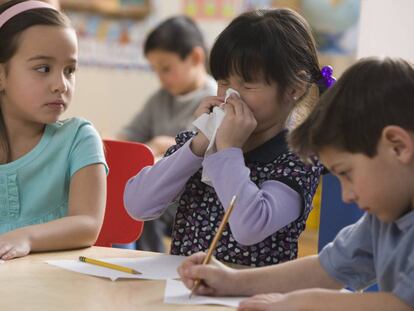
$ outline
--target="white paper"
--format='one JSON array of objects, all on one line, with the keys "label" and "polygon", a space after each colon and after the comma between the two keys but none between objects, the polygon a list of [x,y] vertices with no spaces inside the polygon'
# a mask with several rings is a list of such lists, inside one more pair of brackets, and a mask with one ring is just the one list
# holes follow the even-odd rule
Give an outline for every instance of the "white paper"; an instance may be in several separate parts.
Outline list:
[{"label": "white paper", "polygon": [[4,260],[0,260],[0,264],[4,263],[5,261]]},{"label": "white paper", "polygon": [[116,258],[98,259],[106,262],[116,264],[134,269],[142,273],[143,274],[132,274],[103,267],[79,261],[78,259],[74,260],[47,260],[46,263],[68,270],[80,273],[101,277],[109,278],[114,281],[119,278],[140,279],[145,279],[158,280],[180,278],[177,272],[177,268],[186,257],[185,256],[163,255],[158,255],[158,256],[135,258]]},{"label": "white paper", "polygon": [[181,281],[168,279],[166,283],[166,287],[164,297],[164,303],[169,304],[188,304],[195,305],[206,304],[225,305],[223,306],[237,307],[241,300],[248,298],[246,297],[221,297],[205,296],[193,295],[190,300],[190,295],[191,291],[185,287],[185,286]]}]

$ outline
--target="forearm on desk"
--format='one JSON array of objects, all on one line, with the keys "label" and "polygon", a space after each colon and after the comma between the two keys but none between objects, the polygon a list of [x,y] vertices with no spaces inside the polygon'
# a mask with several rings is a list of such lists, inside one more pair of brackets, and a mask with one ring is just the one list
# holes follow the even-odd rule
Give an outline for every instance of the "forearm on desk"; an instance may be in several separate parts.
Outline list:
[{"label": "forearm on desk", "polygon": [[346,293],[337,291],[320,289],[310,289],[289,293],[287,298],[296,300],[299,305],[299,310],[320,311],[364,311],[368,310],[383,311],[393,311],[397,310],[402,311],[412,311],[412,308],[393,294],[384,292],[374,293]]},{"label": "forearm on desk", "polygon": [[203,162],[203,166],[213,185],[224,207],[227,207],[233,195],[237,195],[236,207],[229,219],[229,224],[236,240],[241,244],[248,245],[258,243],[295,220],[300,216],[302,208],[302,198],[298,193],[287,185],[281,182],[272,180],[266,181],[262,184],[260,188],[250,180],[250,170],[245,166],[243,154],[241,150],[237,148],[228,148],[206,158]]},{"label": "forearm on desk", "polygon": [[143,168],[140,173],[129,180],[125,188],[124,195],[124,203],[127,210],[130,215],[137,219],[147,220],[156,217],[161,214],[168,206],[180,193],[184,188],[186,183],[191,176],[198,171],[201,166],[202,158],[195,156],[189,148],[190,140],[174,153],[167,157],[162,158],[155,165]]},{"label": "forearm on desk", "polygon": [[264,267],[241,270],[238,270],[235,274],[233,281],[235,291],[234,294],[238,295],[249,296],[268,293],[287,293],[297,290],[315,288],[339,289],[344,286],[328,275],[328,274],[322,267],[319,262],[318,255],[304,257],[298,259],[275,265]]},{"label": "forearm on desk", "polygon": [[3,237],[7,239],[18,240],[27,240],[30,246],[30,252],[34,252],[69,249],[84,247],[93,245],[96,241],[101,225],[101,221],[87,215],[78,215],[74,216],[69,216],[41,224],[32,225],[20,228],[5,234]]}]

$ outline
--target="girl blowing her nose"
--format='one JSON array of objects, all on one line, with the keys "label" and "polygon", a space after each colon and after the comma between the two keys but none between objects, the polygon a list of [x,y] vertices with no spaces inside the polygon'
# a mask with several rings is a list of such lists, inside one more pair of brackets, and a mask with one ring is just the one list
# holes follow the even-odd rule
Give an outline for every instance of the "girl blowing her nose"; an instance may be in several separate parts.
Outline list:
[{"label": "girl blowing her nose", "polygon": [[[318,85],[323,82],[310,29],[305,20],[293,11],[285,9],[270,10],[259,10],[243,14],[232,21],[218,37],[212,49],[210,57],[211,73],[218,83],[218,95],[205,98],[196,111],[196,116],[211,112],[215,106],[223,106],[225,116],[215,135],[215,153],[205,155],[209,141],[202,132],[182,132],[176,137],[177,144],[169,149],[164,158],[153,166],[145,168],[126,185],[124,200],[128,211],[134,218],[146,220],[157,218],[172,204],[179,204],[172,235],[171,254],[188,255],[208,249],[231,198],[237,196],[236,205],[216,249],[215,257],[225,262],[262,267],[297,258],[297,240],[305,225],[322,168],[319,163],[307,165],[288,149],[285,138],[289,127],[294,126],[318,98]],[[240,96],[233,94],[224,103],[224,96],[228,88],[236,90]],[[209,186],[201,181],[202,172],[210,181]]]}]

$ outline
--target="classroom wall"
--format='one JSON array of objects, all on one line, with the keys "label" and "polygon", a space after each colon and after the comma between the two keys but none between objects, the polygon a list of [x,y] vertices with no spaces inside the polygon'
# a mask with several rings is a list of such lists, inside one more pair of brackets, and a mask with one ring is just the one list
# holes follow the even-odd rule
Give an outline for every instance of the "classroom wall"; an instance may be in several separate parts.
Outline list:
[{"label": "classroom wall", "polygon": [[[141,109],[146,100],[159,86],[157,78],[151,71],[143,70],[128,70],[108,68],[98,68],[83,66],[77,73],[76,89],[74,98],[71,106],[63,117],[80,116],[92,121],[95,126],[104,138],[114,138],[124,125],[128,123],[137,112]],[[153,1],[154,5],[153,12],[158,20],[162,20],[171,15],[181,13],[181,1],[161,0]],[[213,24],[200,24],[206,35],[209,45],[217,35],[226,25],[227,23],[220,22]]]},{"label": "classroom wall", "polygon": [[414,29],[414,21],[413,17],[414,7],[414,0],[361,0],[361,14],[360,29],[357,58],[374,55],[379,56],[395,56],[402,57],[414,62],[414,40],[412,40],[412,33]]},{"label": "classroom wall", "polygon": [[[141,70],[129,70],[102,68],[82,67],[77,74],[77,86],[75,96],[72,105],[64,117],[77,116],[82,116],[92,121],[103,137],[109,138],[114,137],[120,130],[142,107],[149,95],[158,88],[158,81],[154,74],[149,71]],[[396,55],[408,58],[414,61],[414,40],[410,40],[409,34],[414,28],[414,19],[410,16],[414,10],[414,0],[361,0],[361,13],[359,43],[357,57],[372,55]],[[157,19],[161,20],[172,14],[181,13],[182,1],[160,0],[153,0],[154,6],[153,14],[156,14]],[[337,78],[354,60],[354,56],[321,55],[320,60],[322,65],[330,64],[334,67]],[[206,36],[208,44],[211,45],[219,32],[226,26],[226,22],[221,21],[216,23],[199,23]]]}]

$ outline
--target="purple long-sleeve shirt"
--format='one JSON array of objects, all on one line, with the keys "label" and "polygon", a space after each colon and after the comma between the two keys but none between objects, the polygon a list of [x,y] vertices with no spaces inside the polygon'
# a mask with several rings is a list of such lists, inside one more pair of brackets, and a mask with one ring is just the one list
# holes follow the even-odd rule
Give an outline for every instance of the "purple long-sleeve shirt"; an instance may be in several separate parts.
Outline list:
[{"label": "purple long-sleeve shirt", "polygon": [[235,239],[239,243],[245,245],[251,245],[259,242],[295,220],[301,215],[303,202],[300,194],[286,184],[279,181],[269,180],[262,183],[260,188],[250,180],[250,170],[246,167],[242,150],[238,148],[229,148],[218,152],[205,158],[194,155],[190,148],[191,140],[190,140],[174,153],[162,159],[152,166],[142,169],[140,173],[129,180],[125,188],[124,201],[127,211],[134,218],[144,220],[158,218],[170,204],[179,197],[189,178],[193,175],[202,167],[210,179],[223,207],[227,208],[233,195],[237,195],[237,203],[229,220],[229,224]]}]

